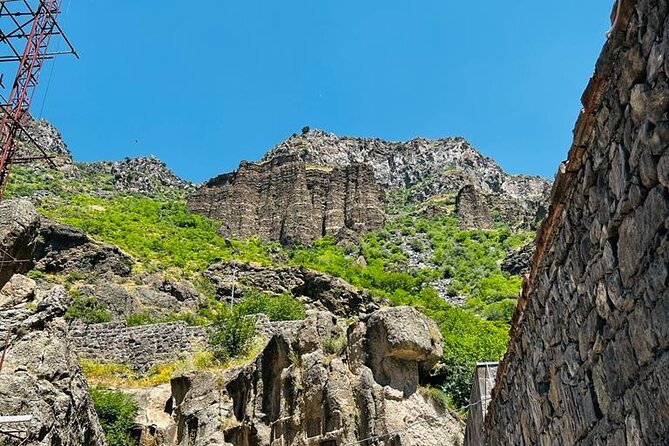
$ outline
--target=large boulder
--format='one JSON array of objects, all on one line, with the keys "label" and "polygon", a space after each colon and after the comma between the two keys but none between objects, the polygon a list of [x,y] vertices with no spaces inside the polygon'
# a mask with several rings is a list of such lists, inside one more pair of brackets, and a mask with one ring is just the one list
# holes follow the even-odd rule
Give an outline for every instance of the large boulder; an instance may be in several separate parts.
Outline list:
[{"label": "large boulder", "polygon": [[351,325],[327,311],[311,311],[306,320],[274,324],[274,330],[265,328],[268,339],[262,351],[246,365],[217,374],[209,372],[189,372],[174,377],[172,381],[173,403],[168,405],[176,421],[177,443],[195,446],[249,445],[268,446],[276,444],[295,445],[357,444],[361,439],[374,438],[374,444],[385,446],[436,446],[460,444],[464,428],[457,418],[422,392],[416,392],[420,368],[429,368],[440,357],[442,341],[436,326],[413,309],[392,308],[378,311],[366,320],[354,321]]},{"label": "large boulder", "polygon": [[39,215],[31,203],[26,200],[10,200],[0,202],[0,288],[16,273],[21,273],[30,270],[32,266],[32,256],[38,231],[40,226],[40,219]]},{"label": "large boulder", "polygon": [[434,322],[411,307],[392,307],[382,309],[372,314],[367,323],[367,337],[368,365],[373,371],[375,380],[382,385],[389,385],[398,390],[402,390],[407,397],[417,389],[419,378],[419,373],[428,371],[437,363],[443,352],[443,342],[438,327]]},{"label": "large boulder", "polygon": [[65,273],[79,271],[99,274],[110,273],[121,276],[126,276],[130,274],[132,265],[132,258],[115,246],[103,244],[92,240],[81,230],[49,221],[45,221],[39,233],[39,237],[35,251],[36,267],[41,270],[50,273]]},{"label": "large boulder", "polygon": [[7,333],[11,334],[0,378],[0,415],[32,415],[33,419],[27,427],[31,435],[31,444],[37,445],[86,446],[101,446],[106,444],[83,376],[74,352],[69,348],[68,329],[62,317],[67,305],[67,295],[63,287],[57,286],[46,292],[37,289],[35,282],[25,277],[15,276],[0,292],[0,338],[4,340]]}]

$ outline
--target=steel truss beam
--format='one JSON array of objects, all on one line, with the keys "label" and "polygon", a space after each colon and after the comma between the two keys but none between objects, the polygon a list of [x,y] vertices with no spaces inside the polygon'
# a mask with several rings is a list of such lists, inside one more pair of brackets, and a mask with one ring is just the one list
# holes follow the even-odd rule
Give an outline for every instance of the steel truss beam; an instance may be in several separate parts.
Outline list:
[{"label": "steel truss beam", "polygon": [[[57,17],[61,11],[61,0],[0,0],[0,63],[18,62],[18,69],[5,105],[0,105],[0,200],[6,187],[12,164],[16,162],[28,162],[40,159],[51,160],[48,154],[25,130],[24,125],[29,116],[29,111],[44,62],[60,54],[73,54],[78,57],[74,47],[64,34],[57,21]],[[20,134],[26,135],[28,140],[42,152],[42,156],[28,157],[21,159],[16,158],[16,141]],[[68,47],[66,51],[49,51],[49,44],[53,36],[60,37]]]}]

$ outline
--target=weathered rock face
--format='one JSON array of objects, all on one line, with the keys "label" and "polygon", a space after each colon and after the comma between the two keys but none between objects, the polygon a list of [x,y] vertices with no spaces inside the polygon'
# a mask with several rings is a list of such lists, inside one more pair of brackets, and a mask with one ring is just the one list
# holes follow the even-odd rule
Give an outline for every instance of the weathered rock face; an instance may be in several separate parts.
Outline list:
[{"label": "weathered rock face", "polygon": [[32,268],[32,256],[38,231],[40,226],[40,217],[30,202],[25,200],[0,201],[0,288],[16,273],[25,272]]},{"label": "weathered rock face", "polygon": [[532,256],[536,248],[536,243],[531,242],[514,251],[510,252],[501,263],[501,270],[510,274],[522,276],[530,272]]},{"label": "weathered rock face", "polygon": [[88,446],[102,446],[106,444],[76,357],[69,347],[67,326],[61,317],[66,308],[67,297],[64,288],[57,286],[45,293],[37,291],[35,282],[22,276],[15,275],[0,292],[0,335],[4,341],[7,331],[13,332],[0,377],[0,415],[32,415],[33,419],[28,428],[32,436],[31,444],[39,445]]},{"label": "weathered rock face", "polygon": [[615,27],[597,63],[596,71],[583,97],[584,108],[576,125],[574,145],[556,181],[550,213],[541,229],[530,278],[526,285],[512,329],[509,350],[499,369],[495,395],[486,422],[487,444],[666,444],[669,433],[669,295],[667,284],[669,257],[669,69],[669,8],[666,2],[655,0],[623,0]]},{"label": "weathered rock face", "polygon": [[[53,164],[59,168],[65,168],[73,163],[71,154],[58,130],[51,124],[44,119],[36,120],[30,118],[24,126],[27,132],[32,138],[46,153],[50,157]],[[40,157],[44,155],[28,138],[22,137],[19,141],[17,154],[17,158],[25,158]],[[36,165],[38,168],[47,166],[46,162],[43,161]]]},{"label": "weathered rock face", "polygon": [[266,240],[276,240],[285,244],[308,243],[323,236],[335,234],[345,228],[363,232],[381,227],[385,219],[383,193],[376,184],[370,167],[358,164],[337,168],[309,165],[293,156],[275,158],[265,163],[242,163],[237,171],[214,178],[201,187],[188,201],[188,207],[192,211],[220,220],[222,224],[220,231],[226,236],[241,238],[256,236]]},{"label": "weathered rock face", "polygon": [[117,162],[100,162],[88,164],[87,168],[110,175],[112,184],[117,190],[154,197],[160,197],[164,196],[171,197],[176,193],[189,193],[195,191],[195,185],[176,176],[164,163],[153,156],[145,157],[126,158]]},{"label": "weathered rock face", "polygon": [[456,212],[458,219],[458,226],[462,229],[491,229],[493,224],[489,209],[486,202],[477,192],[473,186],[469,185],[462,188],[458,193],[456,199]]},{"label": "weathered rock face", "polygon": [[365,316],[379,309],[379,303],[374,302],[368,292],[356,289],[342,279],[304,268],[286,267],[272,268],[234,262],[213,265],[205,271],[205,276],[211,279],[216,289],[217,298],[230,301],[233,279],[236,278],[235,297],[239,298],[243,297],[244,290],[248,287],[276,294],[288,293],[300,299],[309,310],[328,311],[339,317]]},{"label": "weathered rock face", "polygon": [[483,195],[494,195],[497,200],[508,201],[515,204],[517,215],[511,220],[532,219],[545,201],[546,192],[550,189],[550,181],[542,178],[507,174],[491,159],[483,156],[462,138],[449,138],[434,140],[418,138],[405,142],[390,142],[374,139],[342,137],[316,130],[292,137],[274,148],[263,157],[263,162],[288,155],[297,157],[309,164],[322,165],[341,168],[353,164],[360,163],[371,167],[377,181],[385,190],[403,188],[410,189],[410,201],[421,202],[429,198],[446,194],[455,194],[466,185],[471,185]]},{"label": "weathered rock face", "polygon": [[[411,309],[393,308],[374,313],[367,322],[354,323],[346,331],[341,320],[326,312],[312,312],[306,321],[284,324],[281,332],[274,335],[260,355],[250,365],[227,371],[221,377],[210,373],[187,374],[173,379],[174,414],[177,422],[177,444],[197,446],[230,444],[268,446],[272,444],[297,445],[347,444],[372,437],[377,445],[419,445],[423,446],[456,444],[462,438],[463,428],[458,419],[415,390],[420,370],[430,368],[441,353],[441,339],[433,322]],[[383,332],[389,335],[387,342],[369,348]],[[348,346],[333,347],[333,340],[345,340]]]},{"label": "weathered rock face", "polygon": [[121,276],[126,276],[130,274],[132,265],[132,260],[129,255],[122,252],[118,247],[99,243],[92,240],[81,230],[45,220],[40,230],[34,255],[36,261],[35,267],[47,273],[65,273],[75,271],[79,271],[99,274],[110,273]]}]

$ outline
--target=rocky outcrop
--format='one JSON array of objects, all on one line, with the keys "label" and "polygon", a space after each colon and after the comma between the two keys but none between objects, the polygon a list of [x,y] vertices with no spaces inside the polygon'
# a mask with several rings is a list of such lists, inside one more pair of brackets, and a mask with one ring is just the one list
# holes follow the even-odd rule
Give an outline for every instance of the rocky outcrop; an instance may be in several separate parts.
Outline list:
[{"label": "rocky outcrop", "polygon": [[294,135],[271,150],[262,160],[267,161],[286,156],[296,156],[308,164],[342,168],[349,165],[360,163],[371,167],[377,182],[386,190],[405,188],[410,190],[409,199],[414,202],[422,202],[429,198],[449,194],[455,194],[466,185],[471,185],[483,195],[494,195],[498,199],[507,200],[515,204],[519,214],[511,220],[534,218],[541,205],[545,202],[546,194],[550,187],[550,181],[537,177],[506,174],[492,159],[484,157],[462,138],[447,138],[436,140],[418,138],[404,142],[390,142],[377,139],[342,137],[316,130],[311,130],[300,135]]},{"label": "rocky outcrop", "polygon": [[[71,154],[60,133],[52,124],[43,119],[37,120],[29,118],[24,127],[32,140],[21,135],[19,139],[16,157],[19,159],[26,158],[40,158],[45,154],[50,157],[50,164],[43,161],[37,164],[33,163],[32,166],[36,168],[44,168],[49,165],[55,165],[56,167],[67,171],[71,166],[73,162]],[[37,143],[44,153],[39,148],[34,145],[32,141]]]},{"label": "rocky outcrop", "polygon": [[370,294],[366,291],[357,289],[339,278],[304,268],[290,267],[283,267],[273,268],[235,262],[213,264],[203,274],[212,281],[216,290],[217,297],[222,300],[229,300],[232,293],[233,278],[235,281],[235,295],[237,299],[243,297],[245,289],[252,288],[275,294],[288,293],[300,299],[309,310],[328,311],[339,317],[365,316],[379,309],[379,303],[374,302]]},{"label": "rocky outcrop", "polygon": [[[177,425],[177,444],[196,446],[229,444],[267,446],[271,444],[302,445],[356,444],[361,441],[372,441],[379,445],[414,445],[428,446],[459,444],[464,429],[458,419],[416,389],[419,379],[419,371],[430,368],[441,354],[441,339],[435,324],[414,310],[405,308],[391,308],[374,313],[367,322],[357,322],[346,328],[341,320],[326,312],[312,312],[306,321],[284,324],[283,329],[269,339],[266,346],[253,362],[240,368],[229,370],[218,376],[212,373],[189,373],[172,379],[173,409]],[[377,344],[378,336],[388,335],[385,342]]]},{"label": "rocky outcrop", "polygon": [[40,224],[40,217],[30,202],[25,200],[0,201],[0,288],[16,273],[26,272],[32,268],[32,256]]},{"label": "rocky outcrop", "polygon": [[530,277],[525,285],[513,323],[508,351],[499,369],[495,393],[486,421],[487,445],[512,444],[666,444],[669,432],[669,293],[667,287],[669,264],[669,70],[669,9],[666,2],[655,0],[619,0],[614,27],[582,100],[584,107],[578,119],[568,160],[561,167],[554,188],[551,209],[539,233]]},{"label": "rocky outcrop", "polygon": [[31,437],[31,444],[37,445],[88,446],[102,446],[106,444],[88,393],[88,389],[74,353],[69,347],[69,339],[67,326],[61,317],[67,306],[67,296],[63,287],[57,286],[46,292],[37,291],[35,282],[22,276],[15,275],[0,292],[0,337],[4,340],[7,332],[12,333],[0,376],[0,415],[32,415],[33,419],[28,427]]},{"label": "rocky outcrop", "polygon": [[116,192],[133,193],[159,198],[178,198],[195,190],[195,185],[178,177],[167,167],[165,163],[153,156],[145,157],[126,158],[117,162],[106,161],[89,164],[86,169],[95,171],[99,174],[110,175],[112,184]]},{"label": "rocky outcrop", "polygon": [[492,228],[493,224],[489,209],[485,200],[480,196],[472,185],[467,185],[458,192],[456,199],[456,212],[460,229],[466,230],[471,229],[488,229]]},{"label": "rocky outcrop", "polygon": [[514,251],[509,252],[500,265],[502,271],[506,272],[512,275],[522,276],[529,273],[531,266],[531,259],[536,247],[535,243],[532,242],[522,246]]},{"label": "rocky outcrop", "polygon": [[34,255],[36,268],[47,273],[69,273],[74,271],[101,274],[110,273],[120,276],[126,276],[130,274],[132,266],[132,258],[115,246],[107,245],[93,241],[81,230],[45,220],[40,230]]},{"label": "rocky outcrop", "polygon": [[309,242],[326,235],[334,235],[346,227],[360,233],[381,227],[385,218],[382,190],[375,183],[372,171],[368,166],[356,164],[338,168],[310,165],[292,156],[275,158],[265,163],[242,163],[236,172],[222,175],[207,182],[187,201],[190,210],[221,221],[222,225],[220,231],[225,236],[240,238],[257,237],[266,240],[273,240],[289,245]]}]

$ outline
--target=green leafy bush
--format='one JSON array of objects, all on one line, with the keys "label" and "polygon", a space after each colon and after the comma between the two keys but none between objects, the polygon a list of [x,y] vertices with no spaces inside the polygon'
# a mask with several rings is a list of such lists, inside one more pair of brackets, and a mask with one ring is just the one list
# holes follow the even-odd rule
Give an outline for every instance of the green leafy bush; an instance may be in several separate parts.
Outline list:
[{"label": "green leafy bush", "polygon": [[138,410],[138,406],[131,397],[119,391],[115,391],[98,388],[91,388],[90,393],[102,428],[109,446],[132,446],[136,443],[130,437],[129,432],[134,423],[134,419]]},{"label": "green leafy bush", "polygon": [[75,292],[71,303],[64,316],[67,321],[79,320],[89,324],[109,322],[113,319],[105,307],[93,297],[84,297]]},{"label": "green leafy bush", "polygon": [[289,294],[273,295],[256,290],[245,291],[244,298],[235,306],[237,311],[244,315],[261,314],[265,314],[272,321],[300,320],[305,318],[305,312],[303,304]]},{"label": "green leafy bush", "polygon": [[209,341],[215,359],[222,363],[234,357],[241,356],[247,353],[251,347],[256,331],[255,321],[250,317],[234,307],[230,310],[225,305],[221,306],[216,315],[212,327],[213,333]]}]

